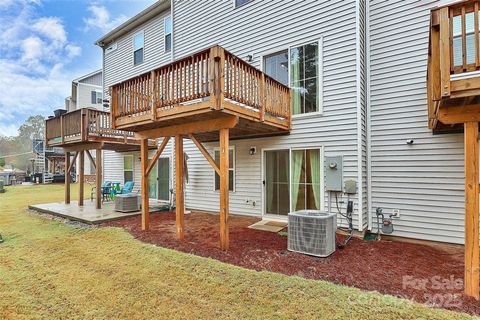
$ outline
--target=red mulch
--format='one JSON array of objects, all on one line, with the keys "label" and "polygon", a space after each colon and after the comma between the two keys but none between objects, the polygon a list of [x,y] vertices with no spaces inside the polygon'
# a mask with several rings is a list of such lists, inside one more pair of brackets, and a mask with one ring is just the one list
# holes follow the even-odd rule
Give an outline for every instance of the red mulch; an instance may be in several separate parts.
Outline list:
[{"label": "red mulch", "polygon": [[443,247],[392,241],[366,241],[354,238],[344,250],[338,250],[328,258],[319,258],[287,251],[287,237],[269,232],[250,229],[246,227],[260,219],[248,217],[230,216],[230,248],[228,252],[221,251],[219,247],[219,229],[218,216],[204,213],[193,213],[185,215],[185,238],[182,242],[175,237],[175,214],[171,212],[152,213],[149,231],[142,231],[140,216],[132,217],[103,224],[107,226],[123,227],[141,241],[176,250],[214,259],[259,271],[264,270],[313,279],[317,279],[410,299],[433,306],[480,315],[480,302],[463,295],[463,249],[459,247]]}]

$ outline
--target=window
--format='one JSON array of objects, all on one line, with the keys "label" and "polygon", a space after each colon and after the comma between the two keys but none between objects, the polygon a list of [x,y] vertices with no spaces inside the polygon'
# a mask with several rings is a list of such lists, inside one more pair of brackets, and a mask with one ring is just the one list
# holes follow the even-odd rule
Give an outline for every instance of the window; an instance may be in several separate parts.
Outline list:
[{"label": "window", "polygon": [[144,33],[143,31],[136,34],[133,39],[134,57],[134,65],[138,65],[144,61]]},{"label": "window", "polygon": [[165,17],[164,22],[164,44],[165,52],[170,52],[172,48],[172,31],[171,16],[169,15]]},{"label": "window", "polygon": [[248,3],[252,1],[253,0],[234,0],[235,4],[235,7],[238,7]]},{"label": "window", "polygon": [[96,91],[91,91],[91,104],[102,104],[102,92]]},{"label": "window", "polygon": [[263,62],[264,68],[264,72],[269,76],[280,82],[288,87],[288,68],[289,64],[288,59],[288,50],[284,50],[277,53],[265,56]]},{"label": "window", "polygon": [[267,55],[263,56],[263,71],[268,75],[281,83],[289,86],[292,90],[292,115],[304,114],[321,111],[322,92],[321,41],[316,41],[305,45],[295,46]]},{"label": "window", "polygon": [[292,114],[299,114],[315,112],[319,112],[319,84],[319,46],[318,42],[290,48],[290,86],[292,90]]},{"label": "window", "polygon": [[124,155],[124,183],[129,181],[133,181],[134,178],[133,173],[133,162],[134,160],[133,155]]},{"label": "window", "polygon": [[[465,59],[466,64],[470,64],[475,63],[474,27],[474,12],[470,12],[465,14],[465,52]],[[452,33],[453,37],[453,58],[454,66],[463,66],[462,29],[462,15],[458,15],[453,17],[453,29]]]},{"label": "window", "polygon": [[[234,147],[230,147],[229,150],[229,191],[234,191],[235,181],[235,156]],[[215,149],[214,152],[214,160],[218,167],[220,164],[220,149]],[[214,171],[215,177],[215,183],[214,181],[215,186],[215,190],[219,190],[220,188],[220,178],[218,174]]]},{"label": "window", "polygon": [[321,186],[321,156],[320,149],[305,149],[301,150],[292,150],[291,163],[291,187],[292,211],[308,209],[321,210],[322,205]]}]

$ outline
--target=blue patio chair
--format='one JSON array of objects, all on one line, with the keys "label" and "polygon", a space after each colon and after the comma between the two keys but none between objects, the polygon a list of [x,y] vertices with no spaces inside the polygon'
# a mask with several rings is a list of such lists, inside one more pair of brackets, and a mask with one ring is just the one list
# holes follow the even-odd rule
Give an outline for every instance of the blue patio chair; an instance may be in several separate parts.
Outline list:
[{"label": "blue patio chair", "polygon": [[[111,184],[113,184],[109,181],[104,181],[100,189],[100,192],[102,196],[102,200],[108,199],[109,193],[110,195]],[[93,196],[95,193],[96,187],[92,187],[91,192],[91,199],[93,202]]]},{"label": "blue patio chair", "polygon": [[132,192],[134,186],[134,182],[132,181],[127,181],[124,185],[121,191],[121,194],[128,194]]}]

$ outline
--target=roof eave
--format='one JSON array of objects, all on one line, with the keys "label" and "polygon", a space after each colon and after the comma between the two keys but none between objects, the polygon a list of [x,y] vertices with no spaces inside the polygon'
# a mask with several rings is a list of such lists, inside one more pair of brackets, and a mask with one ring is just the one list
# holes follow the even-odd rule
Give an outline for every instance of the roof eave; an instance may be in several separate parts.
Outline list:
[{"label": "roof eave", "polygon": [[152,5],[148,7],[133,17],[129,19],[96,41],[95,44],[103,48],[104,47],[109,44],[116,39],[127,33],[150,19],[159,13],[164,11],[170,7],[170,0],[159,0]]}]

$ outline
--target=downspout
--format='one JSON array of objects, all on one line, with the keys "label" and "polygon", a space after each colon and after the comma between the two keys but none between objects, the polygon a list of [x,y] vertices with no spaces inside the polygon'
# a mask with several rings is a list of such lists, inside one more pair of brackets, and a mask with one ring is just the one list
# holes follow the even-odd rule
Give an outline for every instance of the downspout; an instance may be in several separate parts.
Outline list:
[{"label": "downspout", "polygon": [[361,51],[360,8],[360,0],[356,0],[355,4],[356,12],[355,18],[356,32],[356,97],[357,119],[357,169],[358,203],[357,208],[358,218],[358,231],[363,231],[363,181],[362,158],[362,128],[361,83]]},{"label": "downspout", "polygon": [[370,1],[366,1],[365,23],[366,33],[365,37],[366,45],[366,89],[366,115],[367,119],[366,123],[367,127],[366,129],[367,133],[367,208],[368,230],[372,230],[373,217],[372,212],[372,174],[371,151],[371,119],[370,115],[371,111],[370,108],[371,104],[370,87],[371,78],[370,57]]},{"label": "downspout", "polygon": [[[105,47],[102,45],[102,92],[103,90],[102,99],[106,96],[105,91],[106,91],[104,86],[105,82]],[[101,158],[102,164],[101,163],[102,168],[101,172],[102,184],[104,180],[105,182],[105,174],[104,176],[105,169],[105,153],[104,151],[100,149]],[[109,104],[109,110],[107,111],[111,111],[110,105]],[[103,100],[102,102],[102,108],[103,106]],[[95,157],[98,157],[97,153]]]},{"label": "downspout", "polygon": [[[174,189],[174,182],[176,183],[175,178],[175,169],[174,167],[176,162],[175,159],[175,149],[173,140],[172,138],[170,142],[171,151],[171,155],[170,160],[171,158],[170,171],[170,188]],[[170,13],[172,28],[171,27],[172,33],[172,44],[170,62],[174,61],[175,39],[174,35],[175,30],[174,17],[174,1],[176,0],[171,0],[171,6]],[[169,191],[169,197],[173,197],[173,196]],[[173,199],[171,199],[171,200],[173,204]]]}]

